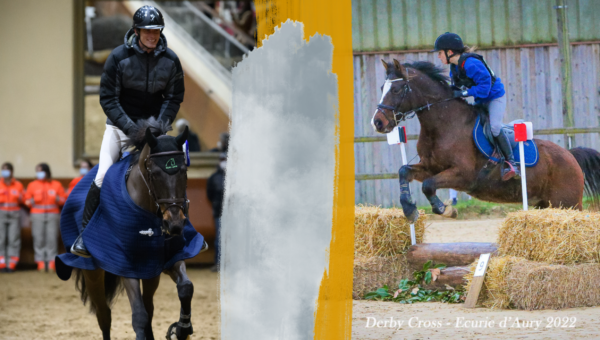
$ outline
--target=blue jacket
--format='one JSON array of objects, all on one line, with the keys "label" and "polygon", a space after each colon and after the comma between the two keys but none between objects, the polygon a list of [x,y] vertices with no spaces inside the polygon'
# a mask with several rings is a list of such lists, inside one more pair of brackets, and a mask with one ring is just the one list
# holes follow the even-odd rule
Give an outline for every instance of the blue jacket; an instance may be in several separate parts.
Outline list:
[{"label": "blue jacket", "polygon": [[[480,103],[487,102],[505,95],[504,85],[502,83],[500,78],[497,76],[493,86],[492,85],[492,77],[483,63],[477,59],[472,57],[466,59],[464,63],[464,69],[468,78],[472,79],[476,85],[473,86],[468,89],[468,96],[473,96],[476,103]],[[450,78],[453,79],[453,71],[459,66],[452,64],[450,70]]]}]

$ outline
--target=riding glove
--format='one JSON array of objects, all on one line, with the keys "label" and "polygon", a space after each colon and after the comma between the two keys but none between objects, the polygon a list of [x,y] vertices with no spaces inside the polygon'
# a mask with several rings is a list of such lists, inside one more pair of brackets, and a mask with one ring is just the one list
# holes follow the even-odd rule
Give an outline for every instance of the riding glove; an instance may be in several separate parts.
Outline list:
[{"label": "riding glove", "polygon": [[468,95],[468,91],[464,90],[466,91],[453,91],[454,98],[467,97]]}]

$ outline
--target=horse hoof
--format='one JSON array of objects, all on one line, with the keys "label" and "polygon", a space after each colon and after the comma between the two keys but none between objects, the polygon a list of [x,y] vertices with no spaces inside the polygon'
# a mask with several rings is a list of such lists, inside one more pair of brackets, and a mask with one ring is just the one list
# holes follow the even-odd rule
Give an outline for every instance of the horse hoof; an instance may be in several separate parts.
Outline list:
[{"label": "horse hoof", "polygon": [[416,222],[417,221],[419,217],[419,213],[417,209],[413,209],[415,210],[406,217],[409,222],[412,223]]},{"label": "horse hoof", "polygon": [[167,331],[166,338],[168,340],[188,340],[190,339],[190,335],[193,334],[193,329],[191,325],[188,327],[180,327],[178,322],[174,322],[176,323],[171,324]]},{"label": "horse hoof", "polygon": [[452,200],[448,200],[444,202],[445,206],[445,209],[443,213],[442,212],[442,216],[449,218],[457,218],[458,213],[456,207],[455,209],[452,205]]}]

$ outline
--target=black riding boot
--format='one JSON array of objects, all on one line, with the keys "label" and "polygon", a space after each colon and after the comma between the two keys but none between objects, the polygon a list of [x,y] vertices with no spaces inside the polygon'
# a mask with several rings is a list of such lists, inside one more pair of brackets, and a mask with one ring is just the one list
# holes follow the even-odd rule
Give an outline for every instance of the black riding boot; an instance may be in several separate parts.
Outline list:
[{"label": "black riding boot", "polygon": [[[94,214],[100,202],[100,188],[93,181],[91,187],[87,195],[84,208],[82,220],[82,233]],[[80,232],[80,234],[73,244],[71,248],[71,253],[83,257],[87,258],[91,257],[84,244],[82,237]]]},{"label": "black riding boot", "polygon": [[495,137],[497,141],[501,151],[504,155],[505,159],[508,164],[508,167],[502,167],[502,180],[506,181],[514,177],[520,177],[519,169],[515,162],[510,142],[508,138],[505,134],[501,132],[497,137]]}]

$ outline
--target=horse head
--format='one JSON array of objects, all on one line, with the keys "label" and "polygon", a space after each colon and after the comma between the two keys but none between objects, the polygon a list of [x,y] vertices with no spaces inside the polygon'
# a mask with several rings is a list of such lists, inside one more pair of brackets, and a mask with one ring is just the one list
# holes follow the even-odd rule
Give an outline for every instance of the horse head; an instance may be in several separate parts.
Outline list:
[{"label": "horse head", "polygon": [[188,136],[188,127],[176,137],[164,135],[157,137],[147,128],[145,134],[145,145],[139,157],[139,168],[145,170],[148,188],[163,221],[162,230],[172,236],[180,235],[184,228],[188,206],[188,201],[186,197],[187,175],[186,156],[182,148]]},{"label": "horse head", "polygon": [[448,96],[450,89],[443,69],[438,67],[431,63],[419,61],[411,64],[402,64],[394,58],[392,64],[381,59],[386,73],[386,82],[381,86],[382,96],[371,121],[373,128],[380,133],[389,133],[400,122],[419,114],[424,108],[428,108],[429,104],[434,103]]}]

